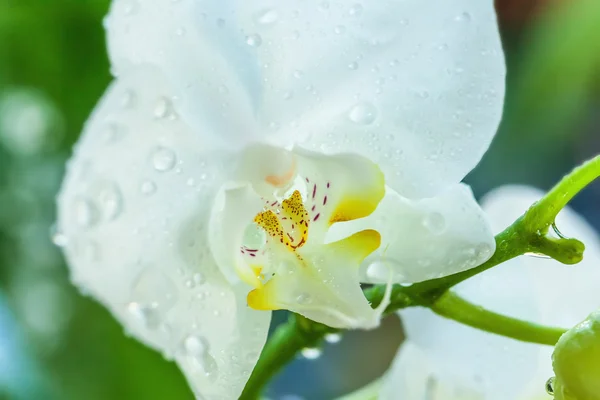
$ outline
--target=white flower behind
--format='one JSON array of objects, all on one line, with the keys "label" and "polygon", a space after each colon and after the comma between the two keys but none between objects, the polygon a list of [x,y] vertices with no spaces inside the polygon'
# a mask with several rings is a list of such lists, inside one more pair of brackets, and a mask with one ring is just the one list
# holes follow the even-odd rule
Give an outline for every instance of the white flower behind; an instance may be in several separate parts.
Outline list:
[{"label": "white flower behind", "polygon": [[134,336],[178,362],[197,396],[228,399],[238,397],[263,347],[272,309],[288,309],[332,326],[349,328],[377,326],[382,308],[373,311],[360,290],[360,281],[418,281],[470,268],[486,260],[495,249],[492,234],[468,187],[458,184],[487,150],[500,118],[504,89],[504,66],[492,1],[392,1],[359,4],[347,1],[312,1],[122,0],[113,2],[106,24],[114,80],[88,122],[69,167],[59,199],[59,228],[68,240],[65,251],[75,283],[105,305]]},{"label": "white flower behind", "polygon": [[[553,375],[551,358],[553,347],[523,342],[481,331],[441,317],[429,310],[416,308],[400,311],[407,336],[386,379],[381,398],[388,399],[402,398],[408,400],[432,399],[449,400],[475,399],[480,400],[540,400],[553,398],[545,393],[545,382]],[[556,222],[563,233],[580,239],[586,246],[585,258],[579,265],[567,266],[553,260],[529,256],[523,256],[495,267],[458,285],[455,291],[468,300],[496,312],[549,326],[572,327],[600,306],[597,294],[597,284],[600,280],[598,264],[600,257],[600,239],[586,221],[567,207],[559,215]],[[506,186],[492,192],[485,197],[482,204],[497,232],[506,227],[543,196],[543,192],[524,186]]]}]

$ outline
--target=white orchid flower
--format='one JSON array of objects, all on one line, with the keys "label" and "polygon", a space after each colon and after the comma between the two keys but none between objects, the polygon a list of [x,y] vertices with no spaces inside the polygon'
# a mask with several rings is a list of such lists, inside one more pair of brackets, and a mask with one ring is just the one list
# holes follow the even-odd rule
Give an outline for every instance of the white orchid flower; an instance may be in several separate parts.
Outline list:
[{"label": "white orchid flower", "polygon": [[372,281],[419,281],[468,269],[486,260],[495,249],[491,231],[468,187],[458,183],[474,167],[491,142],[502,112],[505,69],[492,1],[400,0],[360,3],[355,1],[273,0],[115,0],[106,21],[109,54],[115,79],[92,115],[75,150],[59,199],[59,228],[68,240],[65,251],[75,283],[105,305],[133,336],[176,360],[196,393],[209,399],[238,397],[265,343],[271,310],[287,309],[337,328],[370,328],[377,325],[383,307],[373,311],[359,288],[369,264],[376,263]]},{"label": "white orchid flower", "polygon": [[[554,347],[523,342],[478,330],[441,317],[426,309],[408,309],[400,312],[408,339],[402,346],[385,380],[380,399],[431,400],[534,400],[553,399],[545,390],[545,382],[554,375],[551,358]],[[576,237],[586,244],[586,257],[580,264],[570,267],[550,259],[523,256],[495,267],[460,284],[455,288],[461,296],[488,309],[515,317],[551,326],[572,327],[600,306],[597,294],[597,284],[600,280],[598,264],[600,257],[600,238],[585,220],[567,207],[558,216],[557,225],[564,234]],[[506,186],[487,195],[482,204],[496,230],[504,229],[544,195],[541,191],[523,186]]]}]

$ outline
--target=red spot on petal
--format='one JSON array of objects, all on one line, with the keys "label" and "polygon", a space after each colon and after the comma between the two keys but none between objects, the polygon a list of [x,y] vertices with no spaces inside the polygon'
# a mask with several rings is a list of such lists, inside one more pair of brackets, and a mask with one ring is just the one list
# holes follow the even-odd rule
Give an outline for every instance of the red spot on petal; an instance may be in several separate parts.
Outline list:
[{"label": "red spot on petal", "polygon": [[316,188],[317,190],[316,183],[313,187],[312,196],[313,200],[315,198],[316,192]]},{"label": "red spot on petal", "polygon": [[326,187],[329,188],[330,188],[330,182],[327,182],[327,183]]},{"label": "red spot on petal", "polygon": [[319,216],[320,218],[320,213],[318,213],[318,215],[317,213],[313,219],[313,222],[318,220]]},{"label": "red spot on petal", "polygon": [[252,257],[255,257],[257,255],[253,253],[248,254]]},{"label": "red spot on petal", "polygon": [[323,205],[326,205],[327,201],[327,196],[324,196],[323,203]]},{"label": "red spot on petal", "polygon": [[311,211],[315,211],[316,205],[313,205]]}]

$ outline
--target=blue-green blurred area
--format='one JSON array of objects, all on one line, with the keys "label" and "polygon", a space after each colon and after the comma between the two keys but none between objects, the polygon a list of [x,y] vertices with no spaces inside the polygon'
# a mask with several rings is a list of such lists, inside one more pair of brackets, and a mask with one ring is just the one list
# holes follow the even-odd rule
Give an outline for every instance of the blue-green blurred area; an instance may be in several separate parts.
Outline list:
[{"label": "blue-green blurred area", "polygon": [[[110,80],[101,21],[108,8],[109,0],[0,0],[0,399],[103,399],[193,399],[183,378],[175,366],[129,337],[102,307],[71,286],[61,254],[51,241],[55,209],[54,200],[68,156],[85,120]],[[600,4],[597,0],[511,1],[497,1],[509,72],[505,117],[495,143],[479,167],[468,178],[478,196],[504,183],[527,183],[546,189],[576,164],[600,151]],[[392,317],[377,332],[350,332],[338,343],[328,343],[318,360],[299,359],[278,377],[268,392],[271,399],[327,399],[359,387],[382,374],[391,360],[402,337],[400,322]],[[593,185],[575,200],[574,207],[600,228],[600,185]],[[276,322],[286,317],[277,314]]]}]

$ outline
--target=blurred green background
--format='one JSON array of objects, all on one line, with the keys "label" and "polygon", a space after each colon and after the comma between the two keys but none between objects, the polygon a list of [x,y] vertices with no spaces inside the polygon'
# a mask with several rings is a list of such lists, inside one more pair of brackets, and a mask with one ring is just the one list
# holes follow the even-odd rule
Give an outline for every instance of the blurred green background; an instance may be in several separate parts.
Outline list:
[{"label": "blurred green background", "polygon": [[[0,0],[0,399],[78,399],[94,400],[117,399],[193,399],[183,379],[173,364],[129,338],[105,310],[71,286],[61,254],[51,242],[51,229],[55,217],[54,200],[68,156],[85,120],[110,80],[101,21],[108,8],[109,0]],[[498,0],[497,5],[508,66],[508,90],[503,123],[492,148],[478,168],[468,178],[478,196],[504,183],[527,183],[546,189],[580,161],[600,153],[600,0]],[[392,317],[377,332],[355,332],[345,335],[341,342],[327,344],[318,360],[299,359],[278,377],[269,390],[271,399],[328,399],[364,385],[384,371],[401,341],[401,323]],[[596,183],[579,196],[572,205],[600,228],[600,185]]]}]

